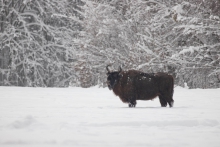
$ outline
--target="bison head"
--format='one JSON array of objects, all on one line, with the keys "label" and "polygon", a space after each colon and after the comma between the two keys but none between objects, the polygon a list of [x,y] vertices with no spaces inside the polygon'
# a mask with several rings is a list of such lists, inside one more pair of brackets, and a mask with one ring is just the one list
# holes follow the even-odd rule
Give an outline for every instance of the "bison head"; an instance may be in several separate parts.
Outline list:
[{"label": "bison head", "polygon": [[121,76],[120,73],[122,70],[120,66],[118,71],[111,72],[108,67],[111,65],[107,65],[106,67],[107,73],[107,84],[109,89],[112,90],[114,87],[118,82]]}]

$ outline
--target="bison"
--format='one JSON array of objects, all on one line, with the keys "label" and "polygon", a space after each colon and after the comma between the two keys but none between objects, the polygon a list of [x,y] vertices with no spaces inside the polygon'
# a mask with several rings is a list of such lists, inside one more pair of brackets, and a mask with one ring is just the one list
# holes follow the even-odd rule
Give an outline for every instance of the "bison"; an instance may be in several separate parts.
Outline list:
[{"label": "bison", "polygon": [[159,96],[161,107],[166,107],[168,102],[170,107],[173,107],[174,102],[173,98],[174,86],[174,80],[172,76],[162,72],[154,73],[145,73],[137,70],[133,70],[123,71],[120,66],[118,71],[110,71],[109,66],[109,65],[106,66],[107,74],[107,83],[109,90],[113,90],[114,94],[120,98],[122,102],[127,103],[129,107],[135,107],[136,105],[136,100],[151,100]]}]

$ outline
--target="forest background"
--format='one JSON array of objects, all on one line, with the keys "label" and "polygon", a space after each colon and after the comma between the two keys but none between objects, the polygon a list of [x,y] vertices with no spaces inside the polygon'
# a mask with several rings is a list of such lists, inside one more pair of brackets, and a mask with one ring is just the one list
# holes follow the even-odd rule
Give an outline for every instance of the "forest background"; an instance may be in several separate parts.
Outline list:
[{"label": "forest background", "polygon": [[187,85],[190,88],[220,88],[220,0],[61,0],[0,0],[0,86],[18,86],[41,87],[66,87],[71,86],[90,87],[96,85],[106,87],[106,65],[112,64],[112,70],[117,70],[120,65],[124,70],[135,69],[147,72],[154,72],[163,71],[173,75],[175,79],[175,84],[181,86]]}]

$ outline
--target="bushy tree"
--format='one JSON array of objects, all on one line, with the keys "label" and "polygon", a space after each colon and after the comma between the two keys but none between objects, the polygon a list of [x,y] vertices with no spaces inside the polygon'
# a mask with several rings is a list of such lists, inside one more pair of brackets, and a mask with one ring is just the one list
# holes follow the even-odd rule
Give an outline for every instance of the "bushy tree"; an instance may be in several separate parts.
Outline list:
[{"label": "bushy tree", "polygon": [[[114,63],[115,67],[119,66],[123,66],[123,68],[128,69],[134,68],[135,69],[139,69],[147,71],[150,68],[143,68],[146,66],[151,67],[155,64],[159,66],[163,69],[164,61],[160,60],[163,54],[168,54],[167,52],[172,51],[162,45],[164,44],[159,42],[158,38],[154,37],[154,30],[150,26],[150,17],[149,12],[154,10],[154,7],[151,7],[152,4],[141,0],[133,1],[127,0],[114,1],[85,1],[84,10],[83,30],[81,39],[83,48],[85,52],[85,55],[89,55],[87,59],[85,56],[85,65],[89,68],[88,71],[90,71],[91,77],[96,77],[101,80],[95,80],[103,83],[105,80],[105,66],[108,64]],[[92,70],[99,71],[94,76]],[[148,9],[146,12],[146,8]]]},{"label": "bushy tree", "polygon": [[2,85],[45,86],[66,86],[70,84],[76,86],[89,87],[95,85],[105,85],[106,77],[106,65],[111,64],[116,70],[120,65],[124,69],[137,69],[146,72],[154,72],[163,71],[172,74],[175,78],[175,84],[183,86],[186,82],[190,88],[208,88],[220,87],[220,4],[219,0],[212,0],[208,1],[200,0],[94,0],[66,0],[62,1],[54,0],[9,0],[11,1],[0,0],[0,41],[1,45],[0,52],[0,80]]},{"label": "bushy tree", "polygon": [[83,45],[84,50],[88,56],[84,62],[90,72],[90,76],[93,77],[93,72],[94,68],[100,71],[95,77],[104,77],[105,66],[110,63],[114,63],[115,66],[122,65],[125,69],[129,69],[133,68],[148,72],[152,72],[163,71],[168,72],[174,75],[176,79],[176,84],[183,86],[185,82],[192,88],[198,87],[205,88],[218,86],[219,79],[219,8],[219,1],[212,0],[208,2],[200,0],[192,1],[172,0],[162,1],[156,0],[150,1],[139,0],[135,1],[129,0],[121,0],[101,1],[87,0],[84,5],[85,17],[83,25],[84,31],[82,35]]},{"label": "bushy tree", "polygon": [[187,2],[183,1],[172,8],[176,16],[175,20],[177,24],[172,31],[172,38],[171,42],[176,48],[176,53],[172,56],[176,63],[180,65],[177,67],[179,76],[185,83],[186,81],[191,88],[201,88],[218,87],[219,85],[220,51],[220,17],[220,10],[216,8],[220,8],[220,1],[206,1],[199,0],[195,1],[191,1]]},{"label": "bushy tree", "polygon": [[[79,26],[76,18],[74,14],[69,15],[68,10],[69,1],[49,0],[2,0],[0,3],[0,40],[1,45],[0,52],[8,55],[9,60],[6,65],[1,67],[0,72],[0,76],[3,77],[1,85],[35,86],[67,86],[69,79],[73,77],[71,65],[70,63],[74,54],[74,39],[78,33],[76,26]],[[5,63],[3,57],[0,61]]]}]

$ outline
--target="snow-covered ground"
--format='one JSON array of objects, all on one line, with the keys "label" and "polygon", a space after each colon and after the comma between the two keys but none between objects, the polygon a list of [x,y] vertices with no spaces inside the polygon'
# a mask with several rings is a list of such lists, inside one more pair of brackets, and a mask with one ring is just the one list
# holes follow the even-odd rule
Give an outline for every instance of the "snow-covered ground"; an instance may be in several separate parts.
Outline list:
[{"label": "snow-covered ground", "polygon": [[161,108],[158,97],[152,101],[137,101],[137,108],[128,108],[127,104],[122,103],[113,93],[106,88],[99,88],[95,87],[86,89],[80,88],[31,88],[9,87],[0,87],[0,147],[10,147],[14,146],[19,147],[31,146],[41,147],[54,146],[52,147],[79,146],[104,147],[108,146],[121,147],[137,146],[149,147],[153,146],[170,147],[220,147],[220,89],[206,89],[208,90],[198,89],[192,90],[175,87],[174,98],[175,102],[173,108]]}]

